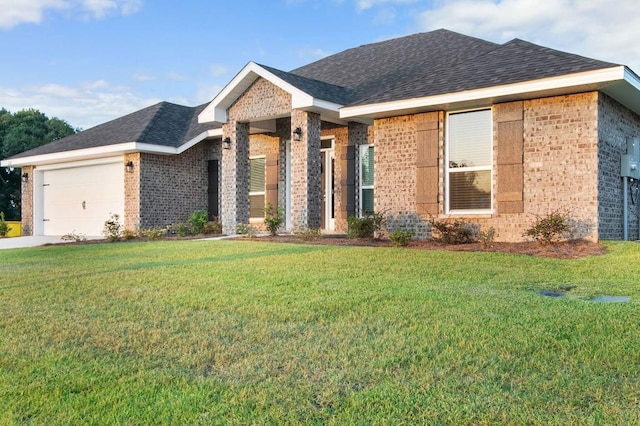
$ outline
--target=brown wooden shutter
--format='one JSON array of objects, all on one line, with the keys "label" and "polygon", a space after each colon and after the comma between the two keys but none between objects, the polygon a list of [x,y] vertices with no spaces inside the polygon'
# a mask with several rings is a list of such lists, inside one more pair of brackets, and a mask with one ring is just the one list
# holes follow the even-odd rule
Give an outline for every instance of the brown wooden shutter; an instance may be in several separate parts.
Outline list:
[{"label": "brown wooden shutter", "polygon": [[341,218],[345,220],[350,216],[356,216],[356,186],[355,188],[356,154],[357,146],[350,145],[345,147],[347,149],[340,154],[341,179],[340,184],[341,190],[342,210],[339,214]]},{"label": "brown wooden shutter", "polygon": [[438,206],[439,190],[439,113],[436,112],[419,115],[417,123],[417,147],[416,170],[416,205],[418,214],[426,214],[437,215],[439,210]]},{"label": "brown wooden shutter", "polygon": [[523,188],[524,184],[523,155],[524,132],[523,105],[522,101],[507,103],[495,105],[495,111],[497,126],[497,209],[499,214],[515,214],[524,212]]},{"label": "brown wooden shutter", "polygon": [[273,153],[271,154],[267,154],[265,160],[266,175],[265,190],[265,206],[270,203],[273,207],[275,213],[275,209],[278,205],[278,153]]}]

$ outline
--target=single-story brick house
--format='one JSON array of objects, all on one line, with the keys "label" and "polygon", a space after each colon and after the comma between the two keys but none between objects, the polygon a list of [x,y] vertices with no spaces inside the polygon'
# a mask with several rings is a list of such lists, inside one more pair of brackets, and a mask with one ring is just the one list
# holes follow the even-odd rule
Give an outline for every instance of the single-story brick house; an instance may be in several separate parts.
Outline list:
[{"label": "single-story brick house", "polygon": [[[627,67],[554,50],[517,39],[499,45],[442,29],[353,48],[288,72],[251,62],[243,68],[208,105],[185,107],[164,102],[2,161],[2,165],[23,168],[23,227],[26,234],[99,233],[111,212],[120,214],[127,229],[146,228],[184,222],[193,210],[204,209],[221,220],[225,234],[235,233],[238,224],[263,225],[263,207],[268,203],[284,208],[287,229],[318,228],[329,231],[346,231],[348,216],[384,210],[392,227],[410,227],[420,236],[428,236],[428,218],[458,218],[496,229],[498,241],[519,241],[536,216],[555,210],[570,210],[580,236],[594,240],[623,238],[623,182],[620,163],[629,139],[640,136],[640,79]],[[629,227],[631,236],[638,235],[638,206],[630,203]]]}]

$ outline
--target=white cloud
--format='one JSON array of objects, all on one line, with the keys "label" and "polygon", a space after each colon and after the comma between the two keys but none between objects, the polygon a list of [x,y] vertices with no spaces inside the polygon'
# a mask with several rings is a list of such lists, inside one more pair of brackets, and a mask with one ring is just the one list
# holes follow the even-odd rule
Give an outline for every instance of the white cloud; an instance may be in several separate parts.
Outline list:
[{"label": "white cloud", "polygon": [[138,12],[142,7],[143,0],[0,0],[0,29],[8,29],[24,23],[38,24],[42,22],[46,13],[63,10],[70,11],[72,15],[79,15],[87,18],[100,19],[112,14],[121,14],[126,15]]},{"label": "white cloud", "polygon": [[114,86],[103,80],[81,84],[76,87],[54,84],[26,87],[17,89],[0,87],[0,105],[10,111],[14,112],[29,108],[37,109],[50,117],[55,117],[65,120],[72,126],[86,129],[125,115],[161,101],[160,99],[143,97],[134,94],[125,86]]},{"label": "white cloud", "polygon": [[63,0],[23,0],[19,1],[13,0],[0,0],[0,10],[3,10],[0,14],[0,28],[6,29],[11,28],[22,23],[32,23],[37,24],[42,21],[44,11],[48,9],[64,9],[68,7],[68,3]]},{"label": "white cloud", "polygon": [[426,31],[443,28],[501,43],[514,38],[518,38],[553,48],[579,54],[597,59],[628,65],[637,72],[640,72],[640,50],[637,46],[638,29],[640,25],[640,16],[637,12],[637,0],[621,0],[613,4],[608,0],[592,0],[588,2],[576,0],[445,0],[437,3],[435,7],[421,13],[418,18],[420,29]]}]

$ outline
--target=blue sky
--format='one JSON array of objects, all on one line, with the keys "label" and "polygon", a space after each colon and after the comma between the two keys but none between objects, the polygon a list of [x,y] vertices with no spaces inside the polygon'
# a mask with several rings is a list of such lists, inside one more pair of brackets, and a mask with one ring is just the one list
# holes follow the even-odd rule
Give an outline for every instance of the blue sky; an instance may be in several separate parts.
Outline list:
[{"label": "blue sky", "polygon": [[445,28],[499,43],[518,38],[550,47],[629,66],[640,74],[640,19],[635,0],[413,0],[229,0],[0,0],[0,106],[13,112],[35,107],[49,116],[64,119],[75,127],[88,128],[164,100],[191,106],[207,102],[250,60],[287,71],[345,49],[409,34]]}]

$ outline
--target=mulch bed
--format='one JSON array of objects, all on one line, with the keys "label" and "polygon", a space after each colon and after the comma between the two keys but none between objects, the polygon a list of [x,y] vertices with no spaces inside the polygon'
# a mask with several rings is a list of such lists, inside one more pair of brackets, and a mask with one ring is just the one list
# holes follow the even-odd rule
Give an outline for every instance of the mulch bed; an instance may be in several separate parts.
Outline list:
[{"label": "mulch bed", "polygon": [[[452,245],[434,241],[414,240],[408,245],[406,249],[431,250],[440,250],[474,252],[500,252],[558,259],[576,259],[591,256],[602,255],[606,253],[606,248],[600,244],[585,240],[574,240],[558,242],[553,244],[545,245],[535,242],[523,242],[515,243],[495,242],[485,246],[481,243],[461,244]],[[326,245],[359,246],[393,247],[391,241],[383,239],[378,240],[360,239],[351,239],[339,236],[326,236],[313,240],[304,240],[294,235],[280,235],[252,238],[243,238],[246,240],[285,243],[319,244]]]}]

